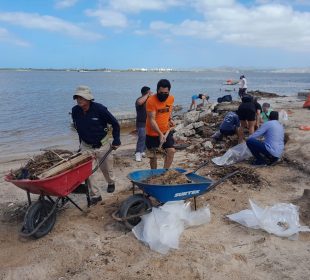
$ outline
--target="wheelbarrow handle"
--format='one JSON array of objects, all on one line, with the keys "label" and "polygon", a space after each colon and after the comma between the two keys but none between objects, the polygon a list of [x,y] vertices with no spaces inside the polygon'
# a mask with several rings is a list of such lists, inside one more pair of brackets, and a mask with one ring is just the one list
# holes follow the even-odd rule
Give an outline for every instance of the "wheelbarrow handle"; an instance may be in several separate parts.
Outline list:
[{"label": "wheelbarrow handle", "polygon": [[205,166],[209,163],[208,159],[207,161],[205,161],[196,168],[196,169],[183,172],[182,174],[184,175],[193,174],[195,173],[200,169]]},{"label": "wheelbarrow handle", "polygon": [[108,150],[104,155],[99,161],[99,162],[96,166],[92,171],[92,173],[95,173],[97,170],[106,159],[109,155],[114,149],[111,144]]},{"label": "wheelbarrow handle", "polygon": [[228,174],[222,178],[212,184],[205,192],[209,192],[210,191],[220,184],[222,183],[229,178],[237,174],[238,172],[239,174],[239,170],[237,170],[233,172]]}]

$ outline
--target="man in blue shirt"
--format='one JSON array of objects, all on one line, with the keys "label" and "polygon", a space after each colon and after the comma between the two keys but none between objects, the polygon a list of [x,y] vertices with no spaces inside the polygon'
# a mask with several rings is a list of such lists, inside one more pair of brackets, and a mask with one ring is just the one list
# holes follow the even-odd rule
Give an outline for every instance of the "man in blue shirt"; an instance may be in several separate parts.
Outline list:
[{"label": "man in blue shirt", "polygon": [[[95,156],[98,162],[109,151],[110,147],[115,150],[121,145],[120,138],[120,127],[118,122],[113,115],[109,112],[107,108],[101,104],[93,102],[94,98],[88,86],[78,86],[72,98],[77,100],[77,105],[72,108],[72,118],[80,140],[80,147],[81,151],[89,151]],[[100,168],[108,184],[107,192],[114,192],[115,188],[115,183],[113,171],[113,158],[109,155],[100,166]],[[93,175],[89,177],[89,183],[91,200],[91,204],[96,204],[97,202],[102,200],[99,188],[94,185],[94,180]],[[113,131],[112,130],[113,140],[112,144],[109,143],[108,134],[108,124],[112,125]]]},{"label": "man in blue shirt", "polygon": [[[253,165],[260,166],[269,165],[273,164],[279,160],[284,150],[284,129],[278,120],[279,116],[278,112],[272,111],[269,116],[269,120],[265,123],[255,132],[249,137],[246,143],[251,152],[255,158]],[[264,137],[264,141],[257,140],[258,137]]]}]

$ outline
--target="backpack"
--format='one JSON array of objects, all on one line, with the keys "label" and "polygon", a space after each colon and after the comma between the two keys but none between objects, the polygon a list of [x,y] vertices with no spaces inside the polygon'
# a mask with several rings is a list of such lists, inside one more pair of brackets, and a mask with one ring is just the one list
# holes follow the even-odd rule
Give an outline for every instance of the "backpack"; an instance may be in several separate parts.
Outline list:
[{"label": "backpack", "polygon": [[231,102],[232,100],[232,96],[230,95],[224,95],[223,97],[219,97],[217,100],[218,103],[227,102]]}]

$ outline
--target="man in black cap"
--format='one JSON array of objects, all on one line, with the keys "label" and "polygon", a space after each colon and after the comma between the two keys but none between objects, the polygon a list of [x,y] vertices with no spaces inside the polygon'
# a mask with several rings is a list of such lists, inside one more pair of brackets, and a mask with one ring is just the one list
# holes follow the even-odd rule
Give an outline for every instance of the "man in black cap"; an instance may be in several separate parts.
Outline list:
[{"label": "man in black cap", "polygon": [[[107,108],[101,104],[94,102],[94,98],[88,86],[78,86],[72,98],[77,101],[77,105],[72,108],[72,118],[80,140],[80,147],[81,151],[87,151],[92,153],[96,158],[98,162],[111,148],[116,149],[121,145],[120,138],[120,127],[118,122],[113,115],[109,112]],[[109,155],[100,166],[100,168],[105,178],[108,183],[107,192],[112,193],[115,189],[115,183],[113,171],[113,158]],[[94,180],[93,175],[89,177],[90,187],[91,204],[95,204],[102,199],[99,188],[94,185]],[[108,134],[108,124],[112,125],[113,142],[110,145]]]}]

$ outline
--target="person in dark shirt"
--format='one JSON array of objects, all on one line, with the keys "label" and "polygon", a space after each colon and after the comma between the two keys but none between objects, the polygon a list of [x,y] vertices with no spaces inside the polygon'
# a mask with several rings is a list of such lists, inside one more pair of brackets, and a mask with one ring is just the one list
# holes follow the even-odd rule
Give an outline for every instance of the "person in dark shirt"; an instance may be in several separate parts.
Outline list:
[{"label": "person in dark shirt", "polygon": [[252,96],[248,95],[244,95],[242,98],[242,102],[239,106],[237,112],[238,115],[241,123],[241,126],[243,129],[247,127],[249,131],[249,135],[253,134],[254,132],[256,121],[256,109]]},{"label": "person in dark shirt", "polygon": [[145,156],[145,152],[146,148],[145,143],[146,134],[145,130],[146,120],[146,102],[148,98],[148,97],[152,95],[152,93],[149,87],[145,86],[141,88],[141,92],[142,96],[141,96],[137,99],[135,103],[136,111],[136,126],[138,137],[136,148],[135,157],[136,161],[142,161],[142,156]]},{"label": "person in dark shirt", "polygon": [[243,136],[242,131],[240,128],[240,121],[238,116],[235,112],[229,111],[225,116],[220,126],[220,130],[215,133],[212,137],[215,141],[220,140],[223,138],[223,134],[225,136],[231,136],[237,134],[238,138],[238,142],[241,143],[243,140]]},{"label": "person in dark shirt", "polygon": [[261,121],[261,117],[262,107],[258,101],[258,99],[256,96],[253,100],[255,106],[256,112],[256,118],[255,129],[258,129],[260,125]]},{"label": "person in dark shirt", "polygon": [[[113,115],[109,112],[107,108],[101,104],[94,102],[94,98],[89,87],[85,86],[78,86],[72,98],[77,101],[77,105],[72,108],[72,117],[74,125],[78,133],[80,141],[80,150],[91,152],[96,158],[98,162],[107,152],[111,148],[115,150],[121,145],[120,138],[120,127],[118,122]],[[108,184],[107,192],[114,192],[115,188],[115,183],[113,171],[113,158],[109,155],[100,166],[100,168]],[[89,177],[89,183],[91,200],[91,204],[96,204],[97,202],[102,200],[99,189],[95,184],[93,175]],[[108,134],[108,125],[109,123],[112,127],[113,142],[110,145]]]}]

